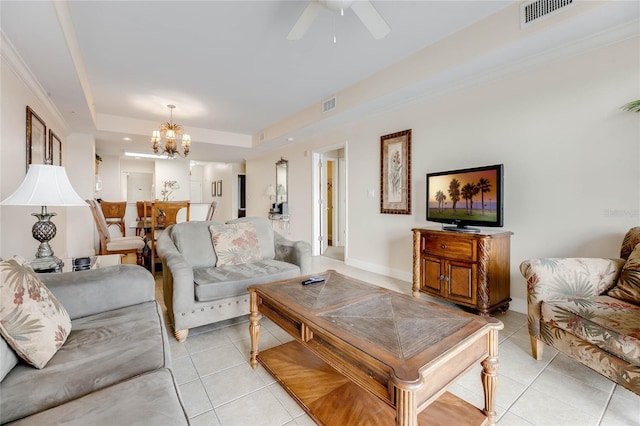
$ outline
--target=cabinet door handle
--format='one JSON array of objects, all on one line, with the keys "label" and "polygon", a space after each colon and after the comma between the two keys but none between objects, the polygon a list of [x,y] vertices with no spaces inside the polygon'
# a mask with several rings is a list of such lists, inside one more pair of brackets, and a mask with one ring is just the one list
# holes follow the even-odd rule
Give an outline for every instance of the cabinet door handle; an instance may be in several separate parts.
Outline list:
[{"label": "cabinet door handle", "polygon": [[449,281],[449,277],[445,276],[443,276],[442,279],[443,281],[447,282]]},{"label": "cabinet door handle", "polygon": [[447,245],[446,244],[442,244],[441,247],[442,249],[446,249],[447,247]]}]

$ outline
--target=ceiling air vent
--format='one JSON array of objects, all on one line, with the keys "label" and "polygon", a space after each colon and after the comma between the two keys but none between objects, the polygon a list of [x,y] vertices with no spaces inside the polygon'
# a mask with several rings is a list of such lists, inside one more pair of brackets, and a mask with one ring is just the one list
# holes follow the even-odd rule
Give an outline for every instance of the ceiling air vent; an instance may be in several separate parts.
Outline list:
[{"label": "ceiling air vent", "polygon": [[335,96],[331,98],[322,102],[322,112],[325,113],[335,109],[336,107],[336,98]]},{"label": "ceiling air vent", "polygon": [[524,27],[541,18],[545,17],[573,4],[574,0],[538,0],[536,1],[527,2],[521,5],[521,26]]}]

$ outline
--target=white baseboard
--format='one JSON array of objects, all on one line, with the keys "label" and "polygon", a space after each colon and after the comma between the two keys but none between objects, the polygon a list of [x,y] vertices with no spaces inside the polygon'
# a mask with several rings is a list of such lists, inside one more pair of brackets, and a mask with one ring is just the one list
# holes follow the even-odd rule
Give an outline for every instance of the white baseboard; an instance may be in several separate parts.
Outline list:
[{"label": "white baseboard", "polygon": [[412,283],[413,279],[412,273],[408,273],[404,271],[386,267],[377,264],[373,264],[350,258],[345,258],[345,265],[351,266],[371,272],[386,276],[400,280],[408,282],[410,284]]},{"label": "white baseboard", "polygon": [[510,303],[510,307],[509,309],[519,313],[525,314],[526,316],[527,312],[527,304],[525,299],[519,298],[512,298],[512,300]]}]

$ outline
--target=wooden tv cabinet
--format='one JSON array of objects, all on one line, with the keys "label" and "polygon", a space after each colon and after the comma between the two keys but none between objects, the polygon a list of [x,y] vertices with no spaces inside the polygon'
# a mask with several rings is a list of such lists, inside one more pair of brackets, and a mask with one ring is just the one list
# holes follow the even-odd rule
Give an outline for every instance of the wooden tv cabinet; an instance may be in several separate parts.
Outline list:
[{"label": "wooden tv cabinet", "polygon": [[413,229],[413,282],[412,293],[415,298],[422,292],[431,296],[473,309],[485,317],[498,308],[503,312],[508,309],[510,300],[510,239],[512,232],[493,232],[471,233],[448,231],[437,229],[418,229]]}]

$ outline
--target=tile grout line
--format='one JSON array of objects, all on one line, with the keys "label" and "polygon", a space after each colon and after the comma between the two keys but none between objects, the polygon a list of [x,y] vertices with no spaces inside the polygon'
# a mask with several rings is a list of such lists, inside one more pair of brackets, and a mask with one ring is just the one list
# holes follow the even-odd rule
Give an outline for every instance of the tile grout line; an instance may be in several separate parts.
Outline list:
[{"label": "tile grout line", "polygon": [[540,371],[535,375],[531,381],[527,384],[523,390],[504,411],[503,415],[499,417],[501,418],[508,413],[510,413],[517,416],[518,415],[511,411],[512,407],[517,403],[524,394],[543,373],[549,366],[554,359],[558,356],[559,352],[556,352]]},{"label": "tile grout line", "polygon": [[600,425],[602,422],[613,397],[613,396],[618,385],[617,384],[613,386],[608,399],[602,410],[598,419],[597,425]]}]

